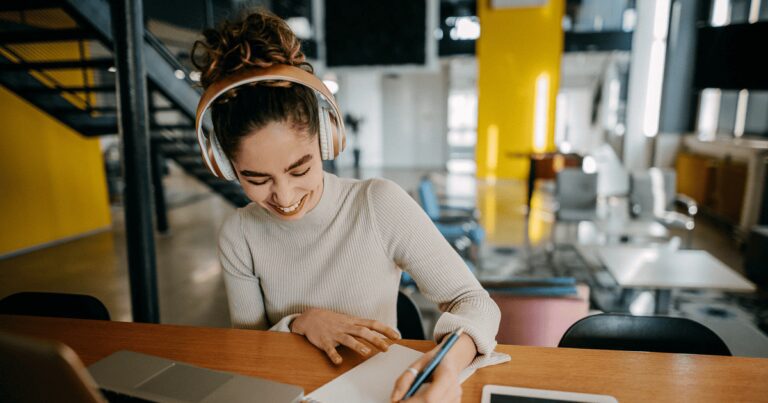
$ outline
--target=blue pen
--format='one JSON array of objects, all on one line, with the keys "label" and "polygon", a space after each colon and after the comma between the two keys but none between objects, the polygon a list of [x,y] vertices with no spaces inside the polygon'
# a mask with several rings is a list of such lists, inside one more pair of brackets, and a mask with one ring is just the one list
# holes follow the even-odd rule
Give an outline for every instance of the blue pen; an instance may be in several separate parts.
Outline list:
[{"label": "blue pen", "polygon": [[435,356],[426,366],[423,371],[418,374],[415,380],[403,398],[403,399],[407,399],[414,395],[419,388],[431,375],[444,357],[459,338],[463,332],[463,328],[460,329],[450,334],[441,348]]}]

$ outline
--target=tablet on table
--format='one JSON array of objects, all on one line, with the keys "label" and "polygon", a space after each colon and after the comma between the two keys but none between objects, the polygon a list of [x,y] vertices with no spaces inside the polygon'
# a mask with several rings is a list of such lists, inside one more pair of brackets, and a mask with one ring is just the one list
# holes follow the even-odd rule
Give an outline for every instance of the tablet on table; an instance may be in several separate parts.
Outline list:
[{"label": "tablet on table", "polygon": [[619,403],[613,396],[559,391],[516,387],[496,385],[484,385],[482,393],[481,403],[551,403],[574,402],[605,403]]}]

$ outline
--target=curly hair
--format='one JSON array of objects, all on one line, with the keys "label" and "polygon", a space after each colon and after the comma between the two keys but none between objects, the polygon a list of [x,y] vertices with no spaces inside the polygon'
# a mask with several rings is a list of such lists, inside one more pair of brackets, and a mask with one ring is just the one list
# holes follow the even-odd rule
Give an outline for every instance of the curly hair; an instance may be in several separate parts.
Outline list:
[{"label": "curly hair", "polygon": [[[202,34],[204,38],[195,42],[191,52],[191,62],[201,73],[200,84],[205,89],[218,80],[245,69],[264,68],[277,64],[292,65],[313,73],[313,67],[306,61],[300,42],[285,21],[266,10],[260,9],[254,11],[244,10],[234,22],[226,20],[214,29],[205,29]],[[221,95],[211,107],[211,115],[215,133],[225,153],[230,159],[234,159],[242,138],[272,122],[284,122],[312,137],[318,133],[319,125],[317,100],[313,90],[301,85],[295,85],[286,81],[261,81],[253,84],[236,87]]]}]

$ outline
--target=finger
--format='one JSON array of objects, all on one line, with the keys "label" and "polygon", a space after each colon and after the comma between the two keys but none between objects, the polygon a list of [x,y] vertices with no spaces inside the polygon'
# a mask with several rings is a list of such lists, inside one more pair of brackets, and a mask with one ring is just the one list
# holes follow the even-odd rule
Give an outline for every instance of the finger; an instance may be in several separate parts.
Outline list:
[{"label": "finger", "polygon": [[340,355],[338,353],[334,346],[330,346],[325,348],[324,349],[324,350],[327,355],[334,364],[338,365],[342,363],[342,359]]},{"label": "finger", "polygon": [[367,327],[380,333],[392,339],[397,340],[401,338],[398,332],[386,325],[378,321],[372,320],[362,320],[362,323],[358,323],[361,325]]},{"label": "finger", "polygon": [[[404,396],[407,392],[415,380],[418,375],[407,369],[406,369],[395,382],[391,399],[395,402],[402,400]],[[415,369],[417,373],[420,373],[429,361],[429,357],[425,354],[418,360],[412,363],[409,367]]]},{"label": "finger", "polygon": [[360,326],[354,326],[350,332],[354,335],[369,342],[377,348],[383,351],[388,351],[389,345],[386,340],[368,328]]},{"label": "finger", "polygon": [[416,374],[415,374],[410,371],[407,371],[402,374],[398,378],[395,383],[391,397],[391,402],[397,402],[401,401],[406,393],[413,383],[416,378]]},{"label": "finger", "polygon": [[364,356],[367,356],[372,350],[367,346],[348,334],[343,334],[345,335],[340,336],[337,341],[341,344],[351,349]]}]

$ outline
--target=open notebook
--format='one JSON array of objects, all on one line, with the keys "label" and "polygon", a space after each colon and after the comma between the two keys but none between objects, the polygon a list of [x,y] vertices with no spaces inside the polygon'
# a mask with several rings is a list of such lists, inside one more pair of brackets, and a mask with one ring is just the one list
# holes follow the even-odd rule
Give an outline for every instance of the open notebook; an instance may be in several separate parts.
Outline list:
[{"label": "open notebook", "polygon": [[[412,363],[424,354],[423,353],[400,345],[394,344],[389,347],[388,351],[377,354],[361,364],[314,391],[305,398],[305,403],[388,403],[395,381],[408,367]],[[475,368],[468,368],[460,373],[461,383],[474,373]]]}]

